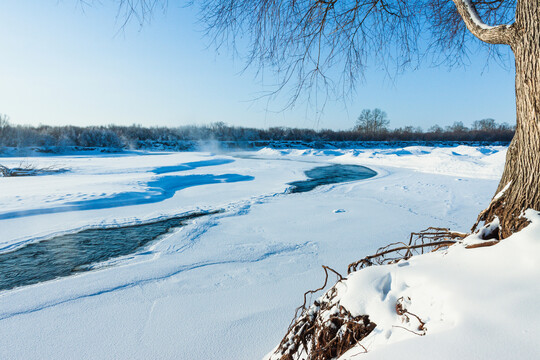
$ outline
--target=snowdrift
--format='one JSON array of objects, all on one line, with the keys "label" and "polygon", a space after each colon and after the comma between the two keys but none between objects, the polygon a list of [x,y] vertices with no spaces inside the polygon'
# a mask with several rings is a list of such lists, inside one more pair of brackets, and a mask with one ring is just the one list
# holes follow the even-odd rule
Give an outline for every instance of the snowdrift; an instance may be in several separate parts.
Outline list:
[{"label": "snowdrift", "polygon": [[[349,319],[368,317],[370,322],[375,325],[362,340],[340,356],[339,360],[412,358],[419,359],[531,359],[539,357],[538,338],[540,331],[540,316],[537,310],[537,300],[540,295],[540,266],[537,259],[540,248],[540,213],[529,209],[524,216],[532,223],[528,227],[493,246],[468,249],[467,246],[479,244],[478,234],[473,234],[445,250],[412,257],[394,264],[368,267],[350,274],[317,300],[305,313],[309,316],[317,315],[329,328],[336,327],[331,318],[339,312],[347,314]],[[270,353],[265,359],[318,359],[318,353],[309,353],[301,349],[294,356],[282,355],[280,351]],[[347,336],[352,330],[344,323],[332,333],[338,338]],[[288,333],[286,350],[293,348],[293,337]]]}]

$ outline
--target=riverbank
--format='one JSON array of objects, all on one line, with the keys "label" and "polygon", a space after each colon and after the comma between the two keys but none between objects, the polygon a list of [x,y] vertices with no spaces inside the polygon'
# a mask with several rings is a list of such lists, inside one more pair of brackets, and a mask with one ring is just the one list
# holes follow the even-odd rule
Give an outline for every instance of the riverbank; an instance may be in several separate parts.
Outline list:
[{"label": "riverbank", "polygon": [[[0,220],[2,231],[1,248],[6,252],[47,237],[95,227],[135,224],[189,211],[223,208],[225,212],[195,219],[142,251],[105,262],[91,271],[55,280],[0,292],[0,357],[14,359],[44,358],[69,359],[75,358],[244,359],[261,358],[278,344],[306,290],[319,288],[323,274],[320,265],[326,264],[344,273],[348,264],[374,252],[387,243],[407,239],[410,232],[433,226],[448,227],[466,232],[472,221],[493,195],[504,163],[505,148],[491,147],[409,147],[396,149],[315,150],[265,149],[247,153],[166,153],[110,154],[95,156],[36,157],[39,165],[61,161],[71,172],[49,176],[1,179],[0,205],[4,212],[68,206],[72,203],[105,199],[122,193],[155,191],[148,183],[166,176],[212,175],[233,174],[254,177],[248,181],[192,184],[160,202],[57,213],[53,212]],[[306,179],[304,171],[328,164],[351,164],[364,165],[376,171],[376,176],[365,180],[322,186],[309,192],[286,194],[291,182]],[[8,162],[19,162],[17,158],[2,158]],[[177,171],[163,173],[163,168]]]}]

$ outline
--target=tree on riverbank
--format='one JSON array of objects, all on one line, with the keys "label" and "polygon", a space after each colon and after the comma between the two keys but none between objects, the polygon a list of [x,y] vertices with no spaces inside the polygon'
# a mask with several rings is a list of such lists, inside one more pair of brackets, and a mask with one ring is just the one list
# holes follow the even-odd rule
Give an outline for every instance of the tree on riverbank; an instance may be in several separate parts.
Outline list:
[{"label": "tree on riverbank", "polygon": [[285,146],[287,142],[304,142],[306,146],[322,146],[331,141],[336,147],[350,146],[342,142],[382,141],[393,142],[425,142],[429,144],[433,142],[460,143],[476,144],[474,143],[505,145],[510,141],[514,133],[513,129],[498,124],[495,129],[469,129],[463,126],[457,128],[453,125],[443,129],[437,126],[425,132],[418,128],[407,126],[401,128],[391,129],[369,122],[361,122],[354,129],[344,130],[335,130],[325,129],[319,130],[282,127],[274,127],[263,129],[232,126],[222,123],[195,126],[191,125],[176,127],[143,127],[139,125],[123,126],[116,125],[79,127],[75,126],[49,126],[45,125],[33,126],[13,125],[6,121],[2,124],[0,116],[0,147],[21,148],[36,147],[42,150],[59,152],[69,147],[123,149],[151,149],[162,148],[172,150],[189,150],[188,142],[209,141],[221,141],[237,147],[249,146],[253,147],[271,146],[273,142],[278,142]]},{"label": "tree on riverbank", "polygon": [[359,116],[354,130],[367,134],[378,134],[383,133],[388,131],[388,126],[390,123],[386,113],[380,109],[377,108],[372,110],[368,109],[364,109]]}]

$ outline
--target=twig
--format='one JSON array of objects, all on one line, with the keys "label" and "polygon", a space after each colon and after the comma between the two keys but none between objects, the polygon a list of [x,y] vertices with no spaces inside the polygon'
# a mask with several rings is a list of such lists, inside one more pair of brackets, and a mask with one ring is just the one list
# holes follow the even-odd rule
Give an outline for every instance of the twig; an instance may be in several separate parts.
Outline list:
[{"label": "twig", "polygon": [[418,333],[409,329],[405,328],[406,327],[396,325],[392,325],[392,327],[400,328],[410,332],[416,335],[421,336],[425,336],[425,333]]}]

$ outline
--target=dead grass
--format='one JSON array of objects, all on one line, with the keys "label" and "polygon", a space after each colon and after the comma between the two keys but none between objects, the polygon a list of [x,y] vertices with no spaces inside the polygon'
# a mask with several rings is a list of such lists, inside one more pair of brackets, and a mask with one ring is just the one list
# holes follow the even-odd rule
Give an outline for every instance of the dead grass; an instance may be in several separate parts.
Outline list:
[{"label": "dead grass", "polygon": [[37,165],[25,162],[21,162],[17,167],[9,168],[0,164],[0,177],[11,177],[32,176],[47,175],[61,173],[68,171],[68,169],[53,165],[45,167],[37,167]]}]

